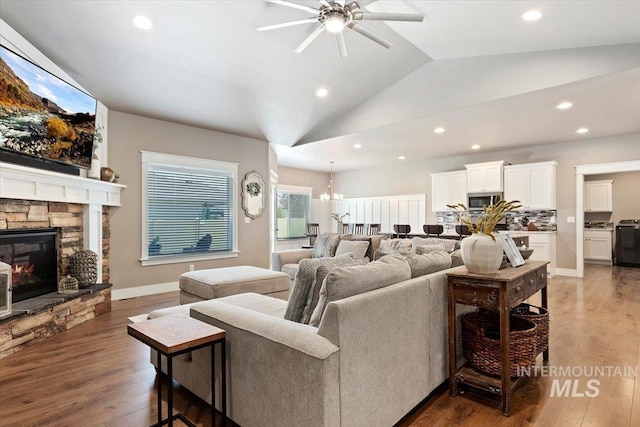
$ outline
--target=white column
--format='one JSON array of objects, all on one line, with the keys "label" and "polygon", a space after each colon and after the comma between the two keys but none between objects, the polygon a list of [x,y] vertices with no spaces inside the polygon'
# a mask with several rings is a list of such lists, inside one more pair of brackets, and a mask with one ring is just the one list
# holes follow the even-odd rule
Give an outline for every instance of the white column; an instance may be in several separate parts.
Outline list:
[{"label": "white column", "polygon": [[83,230],[84,249],[94,251],[98,256],[98,271],[97,283],[102,283],[102,204],[90,204],[84,205],[83,216]]}]

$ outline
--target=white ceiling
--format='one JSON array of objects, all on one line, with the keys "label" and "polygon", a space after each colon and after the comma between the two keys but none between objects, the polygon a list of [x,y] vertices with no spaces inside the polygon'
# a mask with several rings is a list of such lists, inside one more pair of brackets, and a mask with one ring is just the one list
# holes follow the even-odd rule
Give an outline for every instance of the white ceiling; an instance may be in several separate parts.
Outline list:
[{"label": "white ceiling", "polygon": [[[368,1],[368,10],[376,12],[417,12],[427,14],[424,23],[367,22],[365,26],[394,42],[388,51],[353,31],[345,34],[349,57],[340,59],[334,39],[325,33],[299,55],[292,51],[317,25],[310,24],[264,32],[255,31],[256,27],[309,17],[307,12],[260,1],[68,1],[0,0],[0,17],[111,109],[267,140],[275,146],[281,165],[328,171],[329,160],[335,160],[335,170],[355,169],[395,161],[400,153],[410,159],[435,158],[469,153],[474,142],[486,151],[640,131],[640,1]],[[132,16],[146,14],[155,25],[146,33],[131,26]],[[543,19],[535,23],[522,22],[520,15],[531,7],[543,11]],[[559,112],[553,106],[567,98],[575,103],[571,110]],[[322,85],[331,92],[325,99],[315,98],[314,91]],[[574,130],[582,126],[592,129],[587,135],[577,135]],[[436,136],[431,130],[443,125],[448,131]],[[352,145],[357,142],[364,146],[357,152]],[[315,7],[316,1],[297,1]]]}]

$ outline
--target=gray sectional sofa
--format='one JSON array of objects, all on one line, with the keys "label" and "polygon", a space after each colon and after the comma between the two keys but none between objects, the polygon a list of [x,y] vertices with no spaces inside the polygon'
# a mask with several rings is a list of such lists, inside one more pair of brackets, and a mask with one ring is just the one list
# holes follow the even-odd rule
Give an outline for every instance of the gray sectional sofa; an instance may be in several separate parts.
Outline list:
[{"label": "gray sectional sofa", "polygon": [[[187,315],[225,329],[227,344],[227,404],[229,417],[241,426],[393,426],[447,378],[447,357],[446,270],[450,265],[450,255],[445,252],[449,265],[442,264],[442,254],[438,261],[442,270],[412,278],[414,265],[398,254],[368,264],[348,267],[336,266],[324,279],[324,309],[317,327],[284,319],[288,302],[255,293],[242,294],[150,312],[150,318],[171,315]],[[200,350],[173,360],[174,379],[205,400],[211,402],[210,361],[209,351]],[[220,384],[218,379],[216,397],[219,409]],[[381,275],[383,267],[395,270]]]}]

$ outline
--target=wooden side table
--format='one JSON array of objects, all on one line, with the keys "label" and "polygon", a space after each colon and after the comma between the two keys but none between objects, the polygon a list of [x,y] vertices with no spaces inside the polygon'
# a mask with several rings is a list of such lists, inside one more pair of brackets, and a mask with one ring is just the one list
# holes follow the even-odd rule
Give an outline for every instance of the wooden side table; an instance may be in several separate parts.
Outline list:
[{"label": "wooden side table", "polygon": [[188,426],[195,427],[185,416],[179,413],[173,416],[172,358],[175,356],[209,346],[211,350],[212,426],[215,426],[215,361],[214,346],[217,342],[221,345],[222,367],[221,389],[222,411],[223,420],[226,426],[226,403],[225,334],[224,330],[195,319],[183,316],[167,316],[127,325],[128,334],[157,351],[157,358],[158,370],[161,371],[161,356],[163,355],[167,358],[168,418],[162,421],[162,381],[158,377],[158,422],[151,427],[167,424],[172,427],[174,420],[179,419]]},{"label": "wooden side table", "polygon": [[[448,281],[448,306],[449,376],[450,394],[455,397],[458,393],[458,384],[465,384],[489,392],[500,395],[502,400],[502,412],[505,417],[510,415],[511,395],[521,378],[516,378],[512,382],[509,356],[510,340],[510,310],[537,292],[541,290],[542,307],[547,308],[547,261],[534,261],[528,260],[524,265],[516,268],[507,267],[494,274],[485,275],[469,273],[464,265],[451,270],[447,273]],[[499,312],[500,323],[501,367],[502,374],[499,379],[481,373],[467,365],[457,370],[457,319],[455,311],[455,304],[470,305]],[[543,353],[543,359],[548,361],[549,353],[548,347]]]}]

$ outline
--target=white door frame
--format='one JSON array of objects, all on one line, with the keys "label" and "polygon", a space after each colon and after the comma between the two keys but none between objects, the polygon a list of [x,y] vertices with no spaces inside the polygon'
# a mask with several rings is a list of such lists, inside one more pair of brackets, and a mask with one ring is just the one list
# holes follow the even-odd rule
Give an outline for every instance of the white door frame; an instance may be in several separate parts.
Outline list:
[{"label": "white door frame", "polygon": [[640,160],[586,165],[580,165],[576,166],[576,267],[577,277],[584,277],[584,252],[583,244],[584,234],[584,177],[588,175],[593,175],[640,171]]}]

